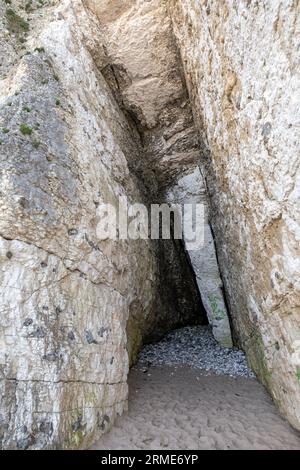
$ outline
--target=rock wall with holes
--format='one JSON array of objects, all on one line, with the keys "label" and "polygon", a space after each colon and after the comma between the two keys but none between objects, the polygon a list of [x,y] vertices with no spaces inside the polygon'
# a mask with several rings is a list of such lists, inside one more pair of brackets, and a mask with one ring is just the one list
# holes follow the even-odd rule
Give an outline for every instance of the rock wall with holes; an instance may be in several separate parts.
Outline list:
[{"label": "rock wall with holes", "polygon": [[169,9],[182,58],[187,84],[196,122],[201,135],[203,156],[205,160],[203,168],[211,198],[211,221],[216,238],[220,265],[236,335],[258,376],[268,388],[281,410],[295,427],[300,428],[300,214],[300,174],[299,167],[300,117],[299,113],[300,91],[299,53],[300,43],[300,5],[298,1],[289,0],[222,2],[203,0],[170,0]]},{"label": "rock wall with holes", "polygon": [[[126,196],[129,202],[143,202],[145,195],[137,178],[130,169],[132,162],[141,160],[142,148],[138,131],[120,108],[101,72],[101,33],[93,15],[86,10],[82,2],[76,1],[33,3],[29,11],[20,8],[24,2],[12,1],[9,7],[1,0],[0,49],[2,53],[0,91],[1,168],[0,189],[0,279],[1,333],[0,350],[1,392],[0,426],[2,447],[14,449],[63,448],[86,448],[112,425],[116,415],[121,414],[127,406],[127,377],[129,361],[134,359],[144,338],[154,336],[176,326],[201,320],[197,290],[191,271],[178,246],[170,242],[165,249],[145,240],[101,241],[97,236],[98,208],[101,203],[109,203],[117,208],[119,196]],[[162,291],[159,286],[165,270],[169,275]]]}]

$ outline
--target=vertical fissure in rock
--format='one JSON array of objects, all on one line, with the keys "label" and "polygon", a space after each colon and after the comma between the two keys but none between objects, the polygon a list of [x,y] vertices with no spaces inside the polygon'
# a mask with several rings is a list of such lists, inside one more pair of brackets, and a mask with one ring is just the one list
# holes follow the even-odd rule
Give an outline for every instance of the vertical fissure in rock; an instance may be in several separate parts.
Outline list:
[{"label": "vertical fissure in rock", "polygon": [[[178,256],[176,261],[169,248],[174,242],[161,241],[159,251],[160,272],[173,271],[173,279],[170,273],[161,279],[165,290],[173,291],[175,303],[174,307],[182,311],[184,302],[187,306],[191,299],[187,289],[178,292],[178,271],[186,272],[191,286],[193,281],[188,274],[186,263],[187,256],[198,291],[192,300],[199,310],[199,322],[203,312],[202,303],[216,339],[224,346],[231,347],[232,342],[227,309],[224,298],[214,243],[209,223],[209,204],[204,180],[199,167],[202,157],[199,142],[199,134],[194,122],[179,51],[174,36],[166,2],[137,2],[130,9],[119,7],[111,17],[105,5],[87,1],[86,3],[97,16],[105,48],[105,67],[101,70],[117,101],[126,114],[130,118],[138,132],[141,144],[139,160],[129,161],[129,166],[142,184],[147,204],[155,203],[184,204],[203,204],[205,214],[204,245],[196,249],[187,249],[187,233],[183,240],[183,246],[186,256]],[[160,297],[169,301],[163,300],[164,304],[171,305],[170,295],[160,292]],[[158,328],[160,321],[156,318],[154,330],[158,333],[162,326]],[[165,328],[171,322],[164,318]],[[177,263],[176,276],[173,268]],[[186,315],[183,311],[181,324]],[[176,300],[176,295],[185,301]],[[174,326],[181,322],[175,319]],[[194,322],[193,313],[189,321]],[[200,293],[202,301],[198,302]],[[182,275],[181,283],[185,282]]]},{"label": "vertical fissure in rock", "polygon": [[[86,448],[111,427],[116,417],[127,408],[127,374],[144,342],[154,341],[175,328],[210,321],[203,338],[211,328],[222,357],[228,353],[219,345],[232,346],[231,321],[235,340],[245,351],[251,366],[292,424],[299,428],[300,417],[299,302],[299,252],[298,129],[299,75],[297,71],[299,5],[293,1],[283,8],[283,0],[271,2],[239,2],[233,7],[226,2],[183,0],[50,0],[29,2],[0,0],[0,146],[1,150],[0,177],[0,296],[2,315],[0,350],[1,364],[1,391],[0,430],[4,448]],[[120,198],[149,207],[153,204],[198,204],[204,207],[204,246],[192,250],[184,228],[182,240],[118,240],[98,237],[99,209],[104,203],[117,210]]]}]

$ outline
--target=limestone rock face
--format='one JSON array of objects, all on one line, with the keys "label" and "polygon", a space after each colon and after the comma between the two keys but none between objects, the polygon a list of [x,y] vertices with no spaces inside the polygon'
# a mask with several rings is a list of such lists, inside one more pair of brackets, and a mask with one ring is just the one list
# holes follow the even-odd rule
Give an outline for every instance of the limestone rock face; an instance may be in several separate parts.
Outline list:
[{"label": "limestone rock face", "polygon": [[[132,118],[139,130],[143,147],[142,161],[134,163],[134,172],[139,175],[144,182],[153,200],[173,202],[182,204],[204,202],[207,220],[207,192],[196,165],[200,162],[199,141],[185,84],[180,58],[174,39],[167,1],[155,0],[148,2],[141,0],[126,2],[111,0],[104,2],[85,0],[85,4],[97,16],[102,34],[103,48],[95,52],[95,56],[102,65],[101,70],[113,90],[120,105]],[[216,339],[225,346],[232,346],[230,327],[225,304],[212,234],[208,223],[205,224],[204,247],[189,252],[189,256],[205,308]]]},{"label": "limestone rock face", "polygon": [[[120,108],[93,58],[93,50],[101,50],[101,33],[93,15],[87,11],[80,0],[62,2],[36,10],[26,16],[19,2],[12,2],[13,12],[30,24],[30,31],[24,39],[28,53],[15,45],[13,34],[7,36],[15,53],[10,62],[2,61],[0,89],[1,113],[0,253],[1,357],[1,439],[3,448],[86,448],[112,425],[116,415],[122,413],[127,405],[127,377],[129,361],[137,354],[143,338],[200,318],[199,303],[191,272],[177,270],[162,294],[159,287],[162,265],[158,261],[157,246],[146,240],[99,240],[97,236],[98,208],[101,203],[110,203],[117,208],[119,196],[126,196],[129,202],[143,202],[137,179],[130,171],[128,161],[139,161],[141,153],[140,137]],[[181,259],[175,256],[176,248],[170,242],[169,250],[174,259],[173,271]],[[1,3],[3,13],[1,33],[9,26],[5,8]]]},{"label": "limestone rock face", "polygon": [[[146,244],[135,246],[125,243],[121,249],[112,242],[99,243],[96,235],[98,203],[108,198],[114,204],[119,194],[135,195],[137,190],[129,172],[123,150],[126,145],[130,151],[134,148],[134,141],[103,79],[98,73],[83,43],[77,23],[80,19],[87,28],[91,26],[79,2],[73,2],[73,8],[60,7],[42,28],[34,46],[45,49],[25,56],[7,71],[1,84],[1,127],[9,130],[2,136],[1,155],[1,308],[1,426],[3,447],[29,448],[52,447],[66,448],[85,447],[98,435],[111,426],[115,416],[126,408],[128,358],[126,350],[126,323],[130,306],[134,300],[145,308],[144,314],[150,314],[152,295],[152,277],[155,271],[155,260]],[[129,291],[127,286],[139,285],[138,292]],[[145,263],[138,263],[141,255]]]},{"label": "limestone rock face", "polygon": [[[35,449],[44,448],[86,448],[113,424],[115,417],[127,408],[127,373],[143,342],[152,341],[170,329],[203,321],[203,301],[216,338],[226,346],[232,345],[228,310],[234,327],[234,339],[244,348],[253,367],[292,424],[300,429],[300,338],[299,315],[300,288],[299,165],[299,80],[300,4],[292,0],[221,2],[202,0],[50,0],[30,2],[0,0],[0,298],[1,314],[0,361],[0,435],[3,448]],[[204,248],[192,252],[184,232],[185,253],[179,240],[101,240],[97,235],[100,205],[109,203],[117,209],[120,196],[132,203],[204,203]]]},{"label": "limestone rock face", "polygon": [[188,172],[199,160],[198,138],[183,77],[183,73],[172,30],[172,23],[167,11],[168,2],[164,0],[153,0],[149,2],[138,0],[127,2],[112,0],[104,1],[84,0],[87,7],[97,15],[102,35],[105,57],[100,51],[96,51],[98,59],[102,61],[102,72],[113,90],[120,104],[132,118],[141,135],[144,152],[143,160],[135,163],[136,172],[139,168],[146,186],[151,182],[151,190],[161,193],[162,187],[169,185],[186,171]]},{"label": "limestone rock face", "polygon": [[300,86],[299,56],[300,38],[300,7],[298,2],[286,0],[225,2],[184,0],[179,1],[171,0],[169,5],[175,32],[182,57],[187,84],[196,122],[202,136],[203,168],[210,194],[212,207],[210,218],[216,238],[220,266],[236,334],[258,376],[267,386],[280,408],[294,426],[300,428],[300,246],[300,200],[299,145],[300,137],[299,114]]},{"label": "limestone rock face", "polygon": [[216,256],[214,241],[208,219],[208,206],[207,189],[205,185],[205,181],[197,166],[193,172],[180,178],[174,186],[169,191],[167,199],[172,204],[198,204],[203,206],[204,214],[203,239],[203,243],[200,248],[194,249],[193,244],[189,250],[187,240],[189,235],[183,226],[184,236],[184,243],[194,271],[201,296],[215,339],[224,347],[232,347],[232,338],[227,309],[225,303],[222,289],[223,285],[220,276],[218,264]]}]

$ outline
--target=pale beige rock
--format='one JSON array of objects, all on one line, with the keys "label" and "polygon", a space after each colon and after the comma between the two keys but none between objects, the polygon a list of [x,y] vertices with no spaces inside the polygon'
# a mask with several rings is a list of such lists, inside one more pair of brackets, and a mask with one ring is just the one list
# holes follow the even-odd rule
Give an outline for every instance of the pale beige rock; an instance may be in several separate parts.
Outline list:
[{"label": "pale beige rock", "polygon": [[296,428],[300,428],[300,287],[299,162],[300,127],[299,122],[300,79],[299,62],[300,32],[300,8],[298,2],[288,0],[224,2],[187,0],[171,1],[169,5],[174,24],[174,29],[182,56],[189,93],[198,127],[201,133],[206,159],[205,172],[212,201],[211,219],[217,242],[219,260],[234,325],[240,343],[246,351],[252,366],[269,390],[282,411]]},{"label": "pale beige rock", "polygon": [[117,0],[99,1],[85,0],[86,6],[97,15],[102,33],[105,55],[99,50],[94,52],[102,66],[102,72],[113,89],[121,105],[130,115],[138,126],[144,149],[143,162],[135,162],[135,166],[141,167],[141,171],[153,188],[160,192],[162,186],[168,185],[184,172],[195,166],[199,159],[198,139],[192,116],[178,53],[173,37],[171,20],[168,14],[166,1],[156,0],[149,2],[142,0],[124,2]]},{"label": "pale beige rock", "polygon": [[172,187],[167,194],[167,198],[170,203],[184,205],[184,204],[201,205],[204,209],[203,241],[197,250],[192,244],[189,249],[187,240],[189,236],[183,225],[184,243],[194,271],[204,307],[205,307],[209,322],[212,326],[212,331],[215,338],[223,347],[233,347],[227,309],[225,304],[222,290],[223,286],[219,271],[214,242],[208,218],[208,206],[207,189],[205,185],[205,181],[197,166],[192,173],[185,175],[177,181],[177,184]]},{"label": "pale beige rock", "polygon": [[[214,307],[207,302],[211,293],[218,294],[217,308],[226,311],[222,290],[222,276],[237,339],[261,380],[267,385],[280,408],[296,428],[300,426],[299,236],[299,44],[299,4],[291,0],[224,2],[185,0],[101,0],[47,1],[42,7],[34,0],[31,13],[21,8],[23,2],[12,0],[11,6],[30,27],[12,25],[6,14],[7,5],[0,1],[0,79],[1,176],[0,199],[1,411],[1,437],[3,448],[85,448],[112,426],[115,417],[127,408],[127,372],[143,341],[153,339],[167,329],[200,319],[200,304],[192,274],[180,245],[172,242],[163,245],[142,241],[99,241],[97,237],[97,207],[103,202],[117,205],[119,196],[127,196],[130,202],[165,202],[169,197],[210,201],[211,209],[206,231],[208,243],[205,256],[189,255],[209,314],[214,321]],[[218,247],[219,273],[210,224]],[[220,326],[230,338],[228,318]],[[198,164],[205,179],[192,174]]]},{"label": "pale beige rock", "polygon": [[[112,0],[101,2],[85,0],[86,5],[97,15],[103,35],[104,48],[106,52],[104,60],[101,50],[96,52],[103,62],[103,72],[116,94],[122,106],[134,116],[134,121],[138,123],[144,149],[142,163],[135,162],[141,169],[142,176],[153,195],[162,202],[169,201],[184,203],[205,201],[207,207],[206,188],[198,173],[194,179],[191,175],[200,159],[198,138],[182,74],[180,57],[175,45],[170,17],[168,13],[166,1],[156,0],[149,2],[142,0],[127,2]],[[224,346],[232,347],[230,327],[222,290],[222,284],[217,263],[214,244],[210,228],[206,223],[205,230],[205,248],[189,254],[196,277],[199,290],[216,338]],[[181,188],[182,175],[187,173],[187,185],[193,184],[193,198],[186,194],[189,188]],[[175,199],[169,196],[174,193]]]},{"label": "pale beige rock", "polygon": [[[47,447],[72,448],[85,447],[112,424],[117,413],[121,413],[127,407],[127,387],[128,357],[126,349],[126,323],[130,312],[135,315],[137,307],[142,325],[144,317],[151,317],[156,294],[154,278],[157,268],[154,253],[148,243],[138,241],[131,243],[99,242],[96,235],[98,205],[102,202],[117,204],[118,196],[138,197],[139,192],[129,171],[123,149],[138,152],[138,147],[124,117],[114,101],[104,80],[98,72],[84,44],[81,27],[92,32],[93,25],[79,2],[63,2],[51,17],[45,17],[35,44],[48,52],[35,52],[23,58],[1,83],[1,101],[4,105],[0,125],[9,129],[2,143],[1,215],[1,303],[4,314],[1,319],[2,410],[1,422],[3,447],[34,448]],[[23,124],[33,131],[31,135],[23,135],[19,128]]]},{"label": "pale beige rock", "polygon": [[[59,2],[27,16],[16,1],[11,6],[30,21],[30,32],[26,40],[27,55],[17,50],[12,63],[3,62],[0,89],[1,114],[0,119],[1,134],[0,243],[0,301],[2,306],[0,351],[1,363],[1,439],[3,448],[85,448],[112,425],[116,415],[127,408],[127,377],[129,360],[134,360],[144,338],[157,337],[170,328],[200,319],[196,288],[191,282],[192,276],[187,267],[181,271],[178,267],[182,260],[171,242],[163,248],[145,240],[102,241],[97,238],[98,206],[102,203],[110,203],[116,207],[120,196],[126,196],[129,203],[145,200],[138,181],[130,169],[130,163],[140,159],[142,149],[138,133],[119,107],[101,73],[94,52],[103,53],[101,39],[102,35],[95,17],[85,9],[82,0]],[[166,279],[164,287],[160,288],[162,274]],[[160,260],[159,253],[166,258],[165,266]]]}]

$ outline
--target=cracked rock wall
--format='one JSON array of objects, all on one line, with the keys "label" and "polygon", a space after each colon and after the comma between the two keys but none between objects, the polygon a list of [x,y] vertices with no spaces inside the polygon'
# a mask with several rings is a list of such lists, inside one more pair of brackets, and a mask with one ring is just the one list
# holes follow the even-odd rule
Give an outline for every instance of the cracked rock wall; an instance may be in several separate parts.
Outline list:
[{"label": "cracked rock wall", "polygon": [[[134,171],[147,189],[149,200],[160,202],[171,202],[183,204],[205,203],[205,234],[203,247],[188,254],[193,269],[204,306],[215,337],[223,346],[232,347],[232,341],[227,309],[225,304],[214,243],[208,220],[206,188],[201,178],[198,167],[201,159],[198,134],[194,121],[178,49],[175,42],[167,0],[135,0],[130,2],[119,0],[100,1],[85,0],[85,4],[96,14],[103,36],[104,57],[98,50],[95,55],[102,60],[101,70],[113,90],[120,105],[136,124],[140,135],[143,148],[143,158],[139,161],[134,160]],[[185,181],[189,187],[185,187]]]},{"label": "cracked rock wall", "polygon": [[223,2],[200,0],[90,0],[26,2],[13,0],[9,3],[0,0],[0,52],[1,56],[0,109],[0,276],[1,330],[0,353],[1,389],[0,431],[3,448],[86,448],[113,424],[116,415],[127,407],[127,373],[130,360],[134,360],[142,341],[153,339],[169,328],[200,320],[201,307],[195,282],[180,244],[168,243],[98,241],[96,234],[98,207],[101,202],[116,204],[119,196],[127,195],[129,202],[203,201],[208,208],[207,187],[210,195],[210,218],[206,220],[207,244],[203,253],[189,255],[216,337],[225,325],[231,341],[222,283],[213,244],[215,236],[222,276],[233,321],[236,339],[246,351],[251,364],[292,424],[299,428],[300,339],[299,322],[299,89],[299,2],[290,0]]},{"label": "cracked rock wall", "polygon": [[[148,309],[151,299],[151,277],[154,271],[154,261],[150,251],[145,245],[134,248],[125,244],[121,251],[112,243],[99,244],[96,235],[97,205],[108,196],[113,203],[119,194],[136,194],[135,184],[130,177],[123,150],[134,151],[133,139],[105,84],[84,47],[78,21],[87,28],[92,27],[79,2],[73,2],[73,8],[45,12],[37,35],[28,50],[40,49],[20,58],[3,71],[1,86],[1,228],[1,367],[1,435],[3,447],[20,449],[48,447],[71,448],[86,447],[112,423],[115,416],[126,408],[128,363],[125,331],[130,303],[136,299]],[[137,298],[128,291],[128,285],[137,285],[143,279]],[[142,266],[137,262],[141,255],[145,259]]]},{"label": "cracked rock wall", "polygon": [[[187,321],[199,321],[199,308],[196,287],[187,280],[193,276],[187,271],[170,277],[170,291],[164,286],[164,297],[159,289],[161,266],[158,262],[157,247],[143,240],[115,242],[111,240],[101,241],[96,237],[97,209],[101,202],[117,205],[118,197],[126,195],[130,202],[141,202],[143,198],[137,178],[131,173],[128,162],[140,159],[141,146],[139,134],[122,112],[102,74],[92,51],[102,51],[101,33],[93,15],[87,11],[80,0],[46,3],[43,7],[34,1],[29,11],[22,9],[23,2],[12,1],[9,8],[5,2],[0,2],[1,66],[0,97],[1,160],[0,201],[0,278],[1,330],[0,353],[1,391],[0,429],[3,448],[35,449],[40,448],[86,448],[111,426],[117,414],[121,414],[127,405],[127,377],[129,361],[137,353],[143,338],[157,329],[156,334]],[[179,292],[177,285],[184,285],[187,290]]]},{"label": "cracked rock wall", "polygon": [[206,185],[203,176],[198,167],[191,173],[183,176],[177,182],[169,191],[167,195],[168,201],[173,204],[192,204],[196,203],[204,205],[204,212],[205,218],[203,230],[204,234],[204,245],[198,249],[189,249],[185,239],[188,238],[184,228],[183,238],[188,255],[196,277],[196,279],[208,319],[212,327],[212,332],[215,339],[224,347],[230,348],[233,346],[230,325],[223,293],[223,284],[220,275],[216,254],[214,240],[208,218],[209,208],[209,204]]},{"label": "cracked rock wall", "polygon": [[211,218],[217,244],[220,265],[236,335],[258,376],[268,388],[281,410],[295,427],[300,429],[300,226],[300,183],[299,158],[300,124],[299,120],[300,84],[299,58],[300,40],[300,3],[296,0],[248,1],[170,0],[169,5],[175,32],[182,57],[187,84],[195,118],[202,137],[203,156],[205,160],[203,168],[211,198]]},{"label": "cracked rock wall", "polygon": [[168,14],[166,0],[153,0],[146,2],[142,0],[127,1],[115,0],[84,0],[87,7],[96,14],[103,36],[104,57],[97,51],[98,58],[102,59],[102,72],[111,86],[120,104],[133,119],[139,130],[144,151],[143,159],[139,162],[135,161],[135,166],[146,187],[154,194],[162,194],[162,188],[169,185],[185,172],[190,172],[197,164],[199,160],[198,135],[194,123],[177,48],[174,39],[171,20]]}]

